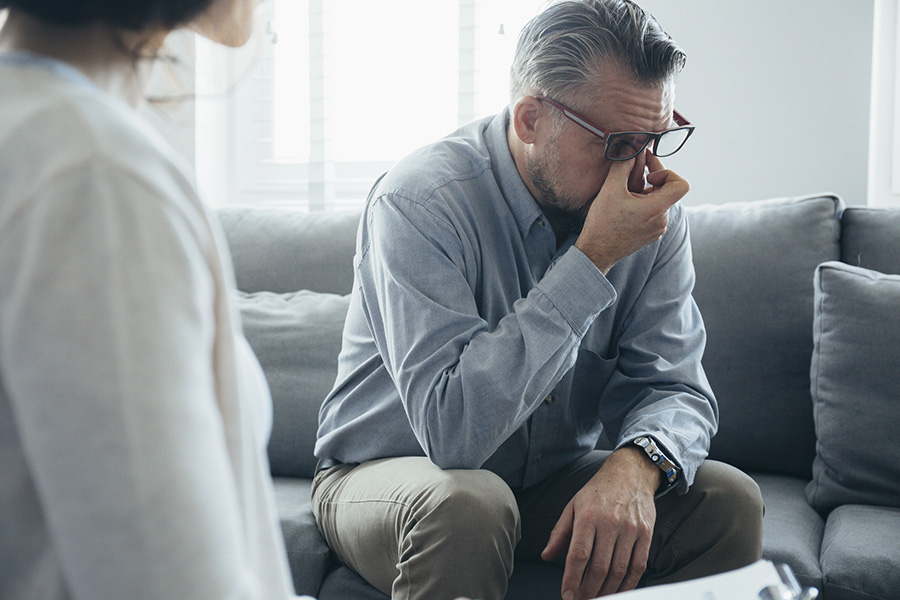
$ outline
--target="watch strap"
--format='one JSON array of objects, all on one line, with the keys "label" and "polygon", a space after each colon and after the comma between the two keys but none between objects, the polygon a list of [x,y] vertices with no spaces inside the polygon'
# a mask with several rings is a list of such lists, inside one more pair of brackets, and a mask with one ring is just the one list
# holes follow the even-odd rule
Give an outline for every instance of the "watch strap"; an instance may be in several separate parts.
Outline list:
[{"label": "watch strap", "polygon": [[669,486],[677,480],[679,470],[673,462],[665,455],[652,438],[644,436],[634,439],[633,443],[644,451],[650,459],[663,473]]}]

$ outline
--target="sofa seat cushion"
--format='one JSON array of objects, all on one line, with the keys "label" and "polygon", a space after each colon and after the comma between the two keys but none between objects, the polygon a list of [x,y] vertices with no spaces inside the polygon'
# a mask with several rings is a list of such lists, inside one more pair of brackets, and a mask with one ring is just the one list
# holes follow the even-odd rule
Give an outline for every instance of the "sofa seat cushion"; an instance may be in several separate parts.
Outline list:
[{"label": "sofa seat cushion", "polygon": [[829,514],[826,524],[821,556],[821,563],[825,581],[823,595],[828,600],[895,600],[900,592],[900,509],[858,505],[846,505],[837,508]]},{"label": "sofa seat cushion", "polygon": [[275,498],[290,567],[296,592],[300,595],[316,596],[323,580],[332,564],[329,548],[320,534],[310,507],[311,479],[274,478]]},{"label": "sofa seat cushion", "polygon": [[246,293],[236,292],[236,303],[240,310],[245,335],[262,366],[270,388],[273,402],[273,427],[268,449],[271,472],[275,476],[312,478],[317,463],[313,453],[316,437],[319,407],[333,386],[337,372],[337,358],[340,351],[343,326],[349,304],[349,296],[303,291],[280,294],[269,292]]},{"label": "sofa seat cushion", "polygon": [[900,445],[897,438],[897,427],[900,422],[900,395],[897,388],[897,377],[900,372],[900,275],[888,275],[838,262],[829,262],[820,266],[815,277],[815,346],[811,368],[817,447],[812,480],[806,490],[810,503],[823,512],[843,504],[865,504],[900,507]]},{"label": "sofa seat cushion", "polygon": [[825,524],[823,518],[807,503],[805,495],[806,480],[788,476],[757,473],[750,473],[759,486],[765,505],[763,524],[763,557],[776,563],[785,563],[790,565],[799,582],[805,586],[814,586],[821,590],[823,575],[818,563]]},{"label": "sofa seat cushion", "polygon": [[817,196],[687,208],[696,277],[694,296],[706,325],[708,340],[703,364],[719,404],[720,430],[712,442],[709,456],[748,471],[777,473],[810,479],[815,443],[810,392],[809,361],[812,353],[813,277],[817,264],[840,257],[838,217],[844,204],[835,196]]}]

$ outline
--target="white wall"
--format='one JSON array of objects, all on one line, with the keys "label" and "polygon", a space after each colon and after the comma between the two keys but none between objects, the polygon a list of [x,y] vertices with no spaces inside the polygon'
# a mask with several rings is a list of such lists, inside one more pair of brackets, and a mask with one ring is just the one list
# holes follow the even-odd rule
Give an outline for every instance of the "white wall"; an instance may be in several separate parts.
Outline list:
[{"label": "white wall", "polygon": [[687,147],[665,163],[692,181],[689,204],[717,203],[829,191],[840,194],[849,205],[866,203],[872,56],[873,0],[638,0],[688,53],[688,63],[677,84],[676,105],[698,127]]}]

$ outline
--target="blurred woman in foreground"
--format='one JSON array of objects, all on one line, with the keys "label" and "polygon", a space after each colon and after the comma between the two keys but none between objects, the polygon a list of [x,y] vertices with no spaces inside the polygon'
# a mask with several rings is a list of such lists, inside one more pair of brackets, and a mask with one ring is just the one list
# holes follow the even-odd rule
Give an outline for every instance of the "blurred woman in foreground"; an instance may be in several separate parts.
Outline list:
[{"label": "blurred woman in foreground", "polygon": [[239,46],[248,40],[255,0],[0,0],[10,13],[0,35],[0,591],[0,598],[284,599],[294,595],[275,510],[265,448],[272,417],[268,388],[226,295],[234,274],[222,238],[200,203],[190,176],[171,148],[134,110],[142,100],[142,78],[169,31],[186,26],[224,45]]}]

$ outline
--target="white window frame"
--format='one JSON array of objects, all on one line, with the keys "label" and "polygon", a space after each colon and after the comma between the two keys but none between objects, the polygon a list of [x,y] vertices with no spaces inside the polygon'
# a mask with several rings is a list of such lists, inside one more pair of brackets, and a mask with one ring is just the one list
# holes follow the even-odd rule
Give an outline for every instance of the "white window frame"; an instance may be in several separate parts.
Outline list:
[{"label": "white window frame", "polygon": [[[274,95],[274,52],[270,36],[277,36],[277,31],[265,31],[255,53],[255,64],[251,72],[238,76],[243,80],[221,98],[208,99],[199,91],[196,117],[198,130],[197,169],[201,192],[213,205],[242,204],[287,206],[311,211],[359,209],[374,181],[392,165],[394,160],[357,162],[331,160],[328,122],[337,115],[329,114],[328,91],[328,58],[325,51],[326,10],[335,11],[334,5],[326,0],[309,0],[310,88],[309,163],[302,163],[261,159],[265,156],[274,156],[274,136],[265,132],[274,122],[274,115],[259,114],[256,120],[237,118],[257,110],[260,101]],[[485,13],[479,13],[479,0],[457,0],[458,23],[456,125],[462,125],[484,115],[476,114],[481,97],[479,79],[483,74],[476,63],[479,34],[497,29],[494,21],[478,25],[479,14],[485,22]],[[210,50],[215,58],[206,58],[200,44],[197,57],[198,77],[210,69],[210,62],[240,61],[232,55],[224,56],[220,50]],[[274,3],[265,1],[260,8],[259,19],[264,29],[274,18]],[[241,72],[240,68],[230,64],[218,70]],[[495,11],[500,5],[489,5]],[[509,5],[515,0],[503,0]]]},{"label": "white window frame", "polygon": [[[224,159],[228,167],[221,172],[227,173],[229,190],[219,190],[216,195],[231,204],[278,205],[300,208],[311,211],[352,209],[360,206],[377,177],[392,165],[392,161],[336,162],[330,158],[328,122],[331,118],[328,96],[327,56],[324,50],[326,0],[309,0],[310,30],[310,141],[309,163],[281,162],[260,159],[260,145],[275,145],[272,137],[260,133],[259,129],[269,127],[275,120],[264,118],[253,120],[235,118],[254,109],[254,104],[274,93],[273,74],[274,53],[270,42],[263,44],[251,80],[235,88],[217,117],[233,125],[222,147],[232,149]],[[475,75],[474,58],[475,0],[460,0],[459,88],[459,109],[458,122],[462,124],[474,118]],[[264,3],[262,19],[270,23],[274,16],[272,3]],[[266,35],[278,35],[269,30]]]},{"label": "white window frame", "polygon": [[872,83],[871,99],[868,186],[868,206],[900,206],[900,75],[897,70],[900,65],[900,44],[897,39],[900,34],[900,0],[876,0],[874,14]]}]

